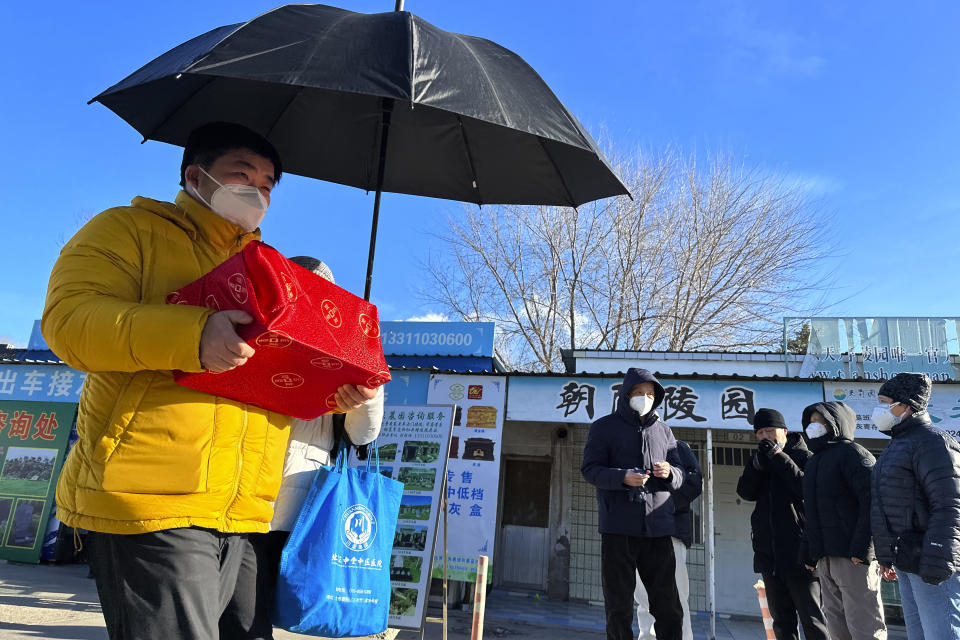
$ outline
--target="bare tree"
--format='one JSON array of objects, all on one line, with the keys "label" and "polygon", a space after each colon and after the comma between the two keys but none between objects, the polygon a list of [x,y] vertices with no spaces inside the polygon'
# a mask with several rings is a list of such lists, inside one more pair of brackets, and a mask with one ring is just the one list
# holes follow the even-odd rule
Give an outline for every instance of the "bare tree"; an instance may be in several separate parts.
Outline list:
[{"label": "bare tree", "polygon": [[443,237],[449,251],[425,263],[429,283],[420,295],[458,319],[498,322],[497,354],[504,363],[521,370],[562,370],[561,348],[652,350],[740,349],[775,346],[781,337],[780,315],[801,310],[823,283],[810,280],[810,267],[831,248],[822,242],[822,221],[802,188],[736,164],[728,157],[719,157],[704,167],[672,154],[652,158],[642,157],[618,167],[634,197],[609,198],[576,209],[544,206],[507,206],[465,210]]}]

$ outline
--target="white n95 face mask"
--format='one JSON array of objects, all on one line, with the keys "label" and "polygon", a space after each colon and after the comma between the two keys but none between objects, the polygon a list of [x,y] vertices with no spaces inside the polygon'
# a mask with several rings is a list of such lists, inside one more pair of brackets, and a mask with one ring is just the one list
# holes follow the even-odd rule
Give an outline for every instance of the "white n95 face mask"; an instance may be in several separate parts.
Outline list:
[{"label": "white n95 face mask", "polygon": [[216,214],[240,227],[247,232],[253,231],[259,226],[263,219],[268,205],[266,199],[257,187],[251,185],[229,184],[224,185],[211,176],[208,172],[198,165],[199,169],[218,186],[208,202],[199,194],[198,190],[188,185],[188,193],[205,204]]},{"label": "white n95 face mask", "polygon": [[808,438],[813,439],[819,438],[825,436],[828,432],[826,426],[820,423],[816,422],[812,422],[807,425],[806,432]]},{"label": "white n95 face mask", "polygon": [[892,428],[901,422],[902,416],[895,416],[890,409],[895,405],[901,403],[894,403],[889,405],[881,404],[874,408],[871,418],[873,423],[881,432],[886,433],[892,430]]},{"label": "white n95 face mask", "polygon": [[653,406],[654,400],[648,396],[642,395],[638,395],[636,396],[632,396],[629,401],[629,406],[636,411],[642,416],[650,412]]}]

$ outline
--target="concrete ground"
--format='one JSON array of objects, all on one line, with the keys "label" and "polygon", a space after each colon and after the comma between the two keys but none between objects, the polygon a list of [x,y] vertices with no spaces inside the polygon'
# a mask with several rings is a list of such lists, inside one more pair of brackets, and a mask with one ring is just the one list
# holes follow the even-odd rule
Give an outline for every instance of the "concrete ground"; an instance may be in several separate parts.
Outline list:
[{"label": "concrete ground", "polygon": [[[26,565],[0,561],[0,640],[107,640],[93,579],[88,579],[86,565]],[[573,640],[603,637],[603,607],[514,596],[496,591],[488,598],[484,628],[484,638],[522,637]],[[765,637],[760,619],[736,619],[722,618],[717,621],[717,640],[760,640]],[[448,639],[459,640],[470,639],[472,616],[468,611],[450,610],[448,620]],[[708,617],[702,614],[695,616],[693,623],[696,640],[708,640]],[[429,640],[439,640],[442,636],[442,625],[435,623],[426,623],[423,636]],[[277,630],[275,640],[294,640],[305,636]],[[397,640],[415,640],[421,636],[419,631],[401,631]],[[891,628],[890,640],[906,638],[901,627]],[[427,615],[440,617],[440,611],[431,609]]]}]

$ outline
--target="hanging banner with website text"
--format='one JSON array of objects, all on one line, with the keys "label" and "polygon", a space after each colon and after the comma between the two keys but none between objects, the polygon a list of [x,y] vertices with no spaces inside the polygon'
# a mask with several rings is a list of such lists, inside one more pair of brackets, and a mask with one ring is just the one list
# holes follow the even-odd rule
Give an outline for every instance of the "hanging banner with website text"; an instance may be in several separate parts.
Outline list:
[{"label": "hanging banner with website text", "polygon": [[[879,432],[873,424],[871,418],[873,410],[879,403],[877,397],[881,383],[870,383],[831,381],[824,381],[824,387],[826,400],[843,402],[852,408],[857,414],[856,438],[888,438]],[[933,384],[931,398],[927,409],[934,426],[948,432],[955,438],[960,439],[960,384],[939,384]]]},{"label": "hanging banner with website text", "polygon": [[[787,381],[713,380],[664,378],[659,381],[665,390],[665,397],[657,412],[668,426],[722,429],[752,429],[754,414],[758,408],[775,408],[783,414],[790,430],[800,430],[800,418],[804,407],[823,400],[823,387],[819,381]],[[590,423],[616,410],[623,377],[595,377],[591,378],[565,377],[510,377],[507,412],[507,420],[552,422]]]},{"label": "hanging banner with website text", "polygon": [[[506,379],[500,376],[474,376],[435,374],[431,378],[428,396],[429,403],[456,403],[459,408],[454,424],[447,474],[447,544],[448,578],[461,581],[476,581],[477,556],[485,555],[493,559],[495,541]],[[442,545],[434,558],[433,577],[442,577]],[[488,581],[492,580],[492,565],[488,573]]]},{"label": "hanging banner with website text", "polygon": [[[376,443],[382,474],[404,483],[404,488],[390,562],[391,598],[388,623],[391,628],[420,629],[423,625],[430,583],[430,561],[433,556],[441,504],[442,491],[454,411],[453,405],[422,405],[385,405],[382,426]],[[367,463],[351,460],[352,467],[364,468]]]},{"label": "hanging banner with website text", "polygon": [[925,372],[935,380],[956,379],[960,373],[951,362],[949,354],[958,352],[957,340],[960,318],[952,317],[826,317],[809,319],[810,333],[806,356],[799,371],[790,371],[790,375],[831,379],[865,378],[883,381],[900,372]]},{"label": "hanging banner with website text", "polygon": [[77,410],[76,403],[0,401],[0,558],[22,562],[39,562],[44,533],[54,500],[55,488]]}]

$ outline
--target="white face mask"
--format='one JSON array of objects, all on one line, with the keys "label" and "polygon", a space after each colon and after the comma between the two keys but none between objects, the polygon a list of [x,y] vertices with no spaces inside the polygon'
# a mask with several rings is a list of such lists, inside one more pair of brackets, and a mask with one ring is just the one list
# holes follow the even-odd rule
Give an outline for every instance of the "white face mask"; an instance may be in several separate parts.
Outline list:
[{"label": "white face mask", "polygon": [[199,169],[218,186],[211,197],[209,202],[204,199],[196,188],[188,184],[187,189],[188,193],[196,199],[205,204],[215,213],[221,217],[235,224],[248,232],[254,231],[260,224],[265,216],[267,205],[266,199],[257,187],[251,185],[229,184],[224,185],[211,176],[208,172],[198,165]]},{"label": "white face mask", "polygon": [[816,422],[812,422],[808,424],[806,429],[807,437],[811,439],[819,438],[825,436],[828,432],[826,426],[820,423]]},{"label": "white face mask", "polygon": [[632,396],[629,401],[629,406],[636,411],[642,416],[648,414],[653,407],[654,399],[648,396],[642,395],[638,395],[636,396]]},{"label": "white face mask", "polygon": [[874,408],[871,417],[872,421],[879,431],[886,433],[892,430],[894,426],[900,423],[903,416],[897,416],[892,413],[891,408],[899,403],[894,403],[889,405],[881,404]]}]

